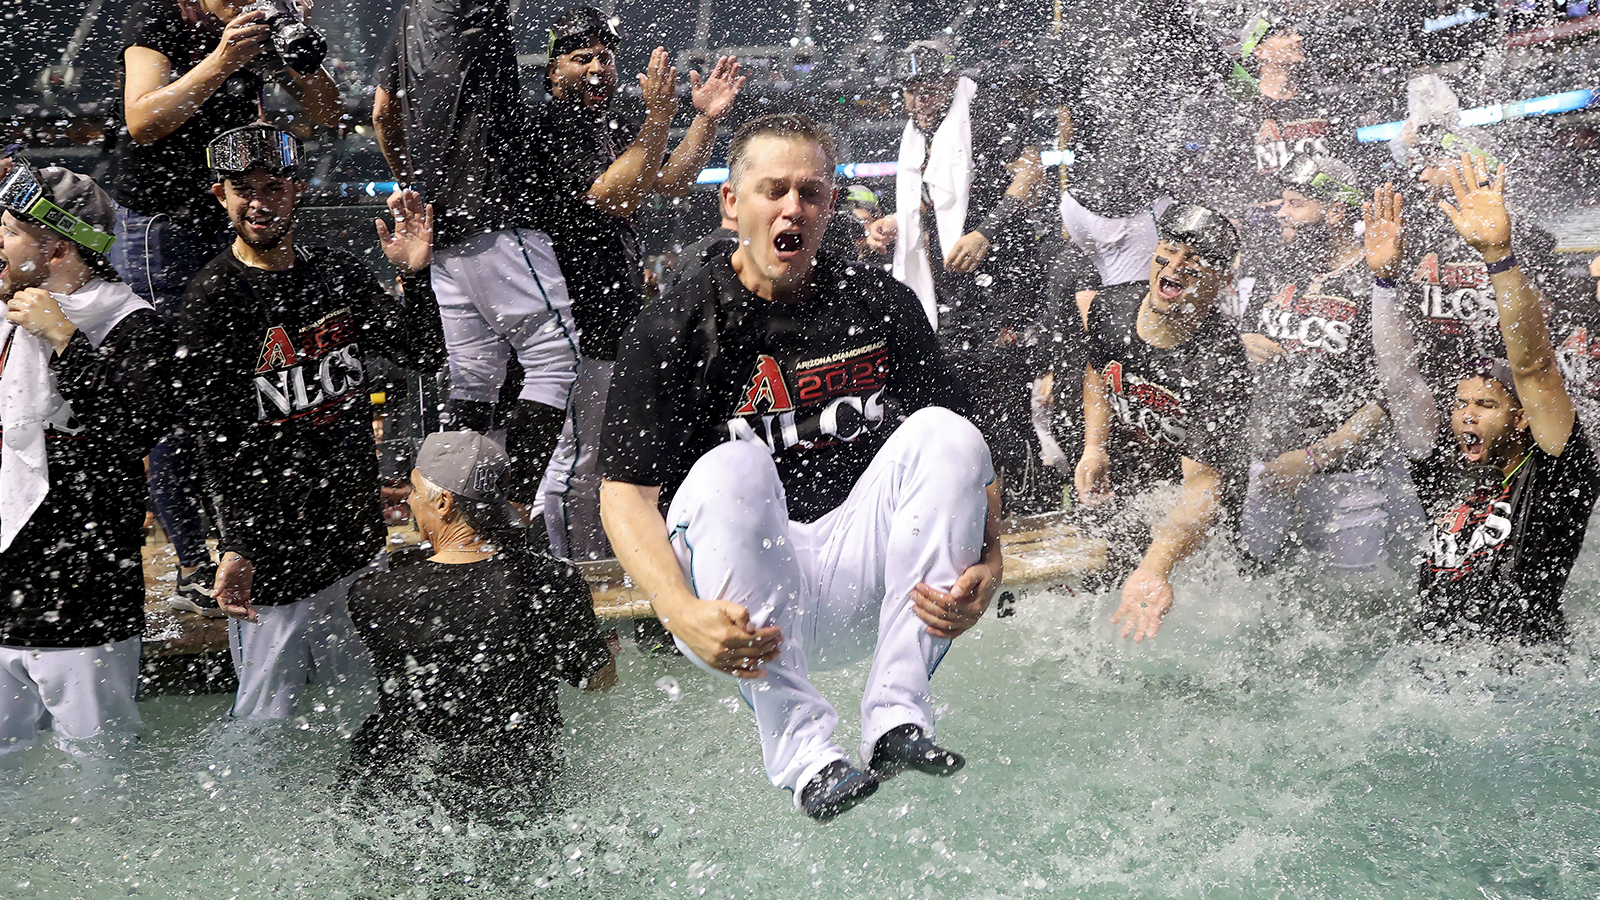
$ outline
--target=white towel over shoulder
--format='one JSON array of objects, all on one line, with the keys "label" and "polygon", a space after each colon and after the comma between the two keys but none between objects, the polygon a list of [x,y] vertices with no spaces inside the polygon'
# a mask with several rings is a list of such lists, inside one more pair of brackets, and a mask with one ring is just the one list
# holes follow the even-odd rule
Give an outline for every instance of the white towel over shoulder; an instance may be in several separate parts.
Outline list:
[{"label": "white towel over shoulder", "polygon": [[[7,550],[49,491],[49,478],[45,442],[46,423],[67,421],[71,407],[58,391],[49,364],[52,348],[38,337],[8,322],[0,322],[0,346],[10,345],[0,377],[0,425],[4,425],[3,445],[0,449],[0,552]],[[135,309],[151,307],[123,283],[95,279],[71,295],[52,294],[63,312],[97,349],[114,326]]]},{"label": "white towel over shoulder", "polygon": [[978,86],[964,75],[957,81],[950,107],[929,143],[912,120],[908,120],[900,145],[896,181],[896,214],[899,238],[894,247],[893,275],[914,291],[933,326],[937,329],[937,308],[929,249],[934,247],[921,220],[921,201],[924,183],[933,207],[938,240],[936,260],[932,264],[940,264],[949,250],[964,234],[972,174],[971,103]]}]

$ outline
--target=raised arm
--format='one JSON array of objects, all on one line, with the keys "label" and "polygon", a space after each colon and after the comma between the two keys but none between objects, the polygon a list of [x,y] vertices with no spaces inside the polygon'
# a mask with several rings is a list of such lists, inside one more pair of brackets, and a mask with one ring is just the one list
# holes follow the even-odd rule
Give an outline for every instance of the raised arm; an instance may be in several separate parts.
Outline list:
[{"label": "raised arm", "polygon": [[987,211],[985,219],[970,232],[964,235],[952,246],[945,260],[945,268],[951,272],[962,273],[973,271],[985,259],[994,240],[1006,229],[1018,226],[1016,220],[1023,216],[1031,205],[1044,178],[1044,170],[1037,146],[1029,145],[1022,148],[1017,158],[1008,167],[1013,175],[1011,183],[992,209]]},{"label": "raised arm", "polygon": [[1389,415],[1404,450],[1411,458],[1421,458],[1431,450],[1439,427],[1439,411],[1433,394],[1420,371],[1414,338],[1399,309],[1397,284],[1403,253],[1403,201],[1391,183],[1376,189],[1373,200],[1364,204],[1366,261],[1375,278],[1371,315],[1377,372]]},{"label": "raised arm", "polygon": [[671,155],[658,177],[656,192],[677,197],[686,196],[694,186],[699,174],[709,159],[714,146],[719,123],[731,108],[745,80],[739,73],[739,64],[734,56],[725,56],[718,60],[710,76],[702,81],[698,72],[690,71],[692,101],[698,114],[691,124],[685,137]]},{"label": "raised arm", "polygon": [[1483,157],[1463,153],[1459,169],[1452,168],[1450,178],[1457,204],[1439,203],[1465,241],[1481,253],[1489,272],[1499,310],[1500,326],[1517,393],[1534,439],[1547,454],[1559,456],[1564,449],[1576,418],[1575,409],[1557,365],[1556,356],[1536,290],[1527,282],[1513,254],[1511,220],[1504,203],[1505,166],[1500,164],[1492,180],[1488,178]]},{"label": "raised arm", "polygon": [[303,74],[289,69],[290,80],[286,87],[305,113],[318,124],[329,129],[337,128],[345,113],[341,97],[335,84],[327,71],[319,67],[312,72]]},{"label": "raised arm", "polygon": [[595,180],[588,193],[588,199],[604,211],[619,217],[632,216],[655,190],[668,141],[671,119],[677,108],[675,89],[676,69],[670,65],[664,48],[658,47],[652,54],[646,73],[638,75],[647,115],[633,143]]}]

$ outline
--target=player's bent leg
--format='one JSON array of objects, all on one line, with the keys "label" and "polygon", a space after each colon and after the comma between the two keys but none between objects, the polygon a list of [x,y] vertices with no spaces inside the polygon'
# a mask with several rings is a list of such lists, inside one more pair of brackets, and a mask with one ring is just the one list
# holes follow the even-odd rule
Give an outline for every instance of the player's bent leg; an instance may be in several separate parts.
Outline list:
[{"label": "player's bent leg", "polygon": [[[673,498],[667,517],[672,543],[691,588],[702,599],[721,599],[747,607],[753,627],[778,626],[784,631],[779,657],[764,664],[765,677],[740,681],[740,691],[756,716],[767,774],[775,786],[795,791],[798,805],[804,788],[832,762],[848,756],[831,738],[839,717],[831,704],[809,683],[805,643],[810,592],[802,565],[789,538],[789,520],[781,481],[766,446],[750,441],[730,441],[704,454],[693,466]],[[706,670],[710,668],[679,641],[686,656]]]},{"label": "player's bent leg", "polygon": [[544,232],[528,229],[512,229],[500,235],[494,262],[500,285],[499,293],[480,300],[480,309],[513,348],[525,374],[519,399],[566,409],[580,366],[578,328],[571,312],[566,284],[550,240]]},{"label": "player's bent leg", "polygon": [[959,576],[981,558],[988,507],[986,488],[995,475],[987,446],[978,429],[963,417],[943,408],[926,408],[911,415],[884,444],[843,505],[815,523],[819,533],[818,607],[813,628],[819,647],[813,655],[844,663],[861,650],[852,643],[871,638],[873,662],[862,701],[862,760],[871,761],[878,739],[899,726],[915,725],[931,740],[935,726],[928,680],[951,643],[928,634],[909,597],[913,586],[922,582],[948,592]]},{"label": "player's bent leg", "polygon": [[1302,529],[1308,547],[1319,565],[1345,573],[1374,573],[1386,559],[1389,518],[1382,489],[1382,478],[1379,472],[1350,472],[1314,476],[1301,491]]},{"label": "player's bent leg", "polygon": [[38,687],[28,670],[29,659],[37,652],[34,648],[0,646],[0,755],[25,749],[36,741],[42,720],[48,724],[48,715],[41,700]]},{"label": "player's bent leg", "polygon": [[110,645],[42,650],[29,664],[30,673],[38,687],[41,702],[51,717],[53,730],[62,749],[78,757],[94,751],[87,743],[92,738],[123,739],[137,732],[142,726],[136,702],[137,683],[141,640],[134,637]]},{"label": "player's bent leg", "polygon": [[258,622],[251,623],[230,617],[228,624],[231,654],[239,684],[231,714],[235,719],[262,720],[289,718],[305,688],[312,664],[307,632],[313,611],[313,603],[308,599],[281,606],[256,607]]}]

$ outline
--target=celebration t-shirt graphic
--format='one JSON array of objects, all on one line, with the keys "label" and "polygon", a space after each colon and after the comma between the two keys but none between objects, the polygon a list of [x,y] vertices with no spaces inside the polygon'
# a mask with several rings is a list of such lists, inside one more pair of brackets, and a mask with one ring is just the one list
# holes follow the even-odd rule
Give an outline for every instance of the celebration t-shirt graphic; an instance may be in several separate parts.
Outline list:
[{"label": "celebration t-shirt graphic", "polygon": [[878,341],[821,357],[795,360],[791,365],[792,381],[787,378],[782,364],[771,354],[760,354],[735,416],[776,452],[795,447],[807,449],[854,441],[863,434],[876,429],[884,420],[884,393],[890,371],[888,342]]},{"label": "celebration t-shirt graphic", "polygon": [[359,345],[353,339],[356,331],[352,311],[347,307],[324,316],[294,333],[282,324],[271,325],[265,332],[253,378],[257,423],[281,422],[309,415],[318,424],[336,417],[350,396],[359,392],[366,378]]}]

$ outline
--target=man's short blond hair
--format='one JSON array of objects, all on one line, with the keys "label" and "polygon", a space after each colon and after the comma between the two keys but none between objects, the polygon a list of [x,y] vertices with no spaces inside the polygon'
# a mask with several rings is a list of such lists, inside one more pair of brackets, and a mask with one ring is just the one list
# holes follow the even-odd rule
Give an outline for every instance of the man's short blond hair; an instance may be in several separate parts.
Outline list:
[{"label": "man's short blond hair", "polygon": [[833,181],[838,158],[837,144],[830,129],[806,116],[792,113],[775,113],[749,120],[735,132],[728,153],[730,187],[737,192],[741,180],[749,166],[748,146],[754,139],[765,136],[807,141],[815,145],[824,153],[828,180]]}]

